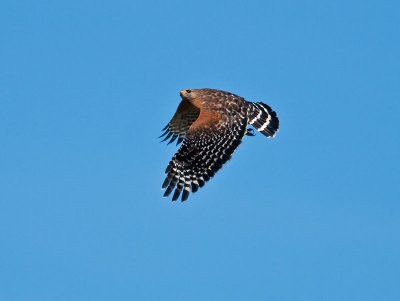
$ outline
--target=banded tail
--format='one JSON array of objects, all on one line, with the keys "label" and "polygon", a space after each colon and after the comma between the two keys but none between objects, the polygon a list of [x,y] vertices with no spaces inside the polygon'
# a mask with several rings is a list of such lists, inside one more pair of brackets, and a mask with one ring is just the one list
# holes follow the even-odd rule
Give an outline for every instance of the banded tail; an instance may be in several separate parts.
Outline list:
[{"label": "banded tail", "polygon": [[270,106],[261,102],[249,102],[249,107],[250,105],[248,119],[249,117],[249,124],[253,125],[256,129],[267,137],[274,137],[279,129],[279,120],[275,111],[272,110]]}]

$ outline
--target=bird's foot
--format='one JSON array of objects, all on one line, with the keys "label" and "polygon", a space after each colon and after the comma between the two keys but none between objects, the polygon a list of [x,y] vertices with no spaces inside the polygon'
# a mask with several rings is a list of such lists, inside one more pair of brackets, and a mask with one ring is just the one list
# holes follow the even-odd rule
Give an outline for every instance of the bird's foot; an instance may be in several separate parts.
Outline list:
[{"label": "bird's foot", "polygon": [[255,136],[254,130],[252,128],[248,128],[246,132],[246,135],[249,136]]}]

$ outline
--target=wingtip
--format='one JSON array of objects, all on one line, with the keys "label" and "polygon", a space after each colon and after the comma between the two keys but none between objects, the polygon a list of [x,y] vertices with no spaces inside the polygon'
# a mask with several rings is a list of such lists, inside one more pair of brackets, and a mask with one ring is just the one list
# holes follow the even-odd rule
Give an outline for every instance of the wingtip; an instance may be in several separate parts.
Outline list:
[{"label": "wingtip", "polygon": [[189,190],[186,188],[185,188],[182,193],[181,201],[184,202],[188,199],[189,195]]},{"label": "wingtip", "polygon": [[172,132],[169,131],[167,135],[161,142],[163,142],[167,140],[171,137],[172,133]]},{"label": "wingtip", "polygon": [[178,136],[179,135],[174,134],[171,138],[169,142],[167,143],[168,145],[175,141]]},{"label": "wingtip", "polygon": [[179,198],[181,191],[177,189],[175,189],[174,194],[172,198],[172,201],[175,201]]}]

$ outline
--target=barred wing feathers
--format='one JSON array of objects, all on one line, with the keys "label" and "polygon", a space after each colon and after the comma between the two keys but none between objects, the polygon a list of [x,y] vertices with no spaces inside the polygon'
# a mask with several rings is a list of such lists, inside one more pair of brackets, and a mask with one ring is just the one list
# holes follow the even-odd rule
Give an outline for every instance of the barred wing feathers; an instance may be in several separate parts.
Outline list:
[{"label": "barred wing feathers", "polygon": [[214,176],[217,171],[231,158],[234,151],[239,146],[246,131],[247,120],[243,118],[239,118],[218,122],[209,126],[203,126],[189,130],[186,137],[181,146],[170,162],[166,170],[167,176],[162,186],[166,190],[163,196],[168,196],[175,189],[172,200],[176,201],[182,192],[181,200],[184,201],[188,198],[190,191],[195,192]]},{"label": "barred wing feathers", "polygon": [[182,100],[178,107],[176,112],[171,120],[163,129],[164,133],[160,136],[165,138],[161,141],[165,141],[171,138],[168,143],[169,144],[176,140],[178,137],[177,145],[182,142],[185,137],[186,133],[191,125],[198,117],[200,113],[199,109],[186,100]]}]

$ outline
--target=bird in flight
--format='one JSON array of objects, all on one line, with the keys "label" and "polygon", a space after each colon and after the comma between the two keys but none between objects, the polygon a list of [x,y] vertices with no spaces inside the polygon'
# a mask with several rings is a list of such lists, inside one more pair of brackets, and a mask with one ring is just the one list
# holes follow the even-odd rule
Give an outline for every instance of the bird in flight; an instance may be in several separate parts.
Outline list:
[{"label": "bird in flight", "polygon": [[165,132],[159,137],[164,137],[163,141],[170,139],[168,145],[177,139],[177,145],[183,142],[179,149],[175,154],[165,170],[166,178],[162,186],[165,190],[164,197],[168,196],[174,191],[172,201],[176,201],[181,194],[181,202],[186,201],[190,192],[194,193],[216,174],[215,173],[231,158],[234,151],[240,144],[244,136],[254,136],[253,128],[248,128],[249,124],[267,137],[274,137],[279,129],[279,120],[276,113],[267,104],[260,102],[250,102],[239,96],[229,92],[213,89],[186,89],[180,91],[181,101],[174,116],[163,130]]}]

